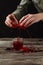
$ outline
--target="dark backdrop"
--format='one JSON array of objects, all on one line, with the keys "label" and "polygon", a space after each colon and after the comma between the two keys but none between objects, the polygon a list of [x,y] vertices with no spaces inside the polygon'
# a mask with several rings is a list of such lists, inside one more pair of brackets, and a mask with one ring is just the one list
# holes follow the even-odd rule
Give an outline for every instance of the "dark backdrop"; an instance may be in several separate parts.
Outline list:
[{"label": "dark backdrop", "polygon": [[[6,37],[17,37],[18,35],[18,29],[13,29],[6,26],[4,22],[6,17],[8,14],[13,12],[16,8],[20,1],[21,0],[0,0],[0,37],[3,37],[1,38]],[[32,37],[37,37],[40,38],[38,37],[42,38],[43,36],[43,22],[38,22],[40,23],[37,23],[29,27],[29,31]],[[24,32],[24,34],[21,29],[21,31],[23,34],[23,35],[21,34],[22,36],[21,37],[25,36],[24,37],[27,35],[24,35],[25,31]]]},{"label": "dark backdrop", "polygon": [[19,4],[20,0],[0,0],[0,37],[14,37],[18,35],[16,34],[17,35],[13,34],[17,32],[17,30],[12,29],[6,26],[4,22],[7,15],[11,13],[16,9],[18,4]]}]

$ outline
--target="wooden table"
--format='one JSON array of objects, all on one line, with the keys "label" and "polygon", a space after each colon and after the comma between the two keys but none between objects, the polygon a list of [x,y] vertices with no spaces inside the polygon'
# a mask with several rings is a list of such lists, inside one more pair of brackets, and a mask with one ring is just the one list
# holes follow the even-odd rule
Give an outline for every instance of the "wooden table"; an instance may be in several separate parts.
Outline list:
[{"label": "wooden table", "polygon": [[[6,47],[12,47],[13,38],[0,38],[0,65],[43,65],[43,51],[42,52],[38,52],[28,53],[21,53],[20,51],[16,51],[8,50],[7,52]],[[32,47],[37,47],[42,50],[43,50],[43,43],[43,39],[30,39],[32,38],[28,39],[26,38],[27,39],[23,39],[24,46],[25,45],[30,46],[28,45],[32,44]]]}]

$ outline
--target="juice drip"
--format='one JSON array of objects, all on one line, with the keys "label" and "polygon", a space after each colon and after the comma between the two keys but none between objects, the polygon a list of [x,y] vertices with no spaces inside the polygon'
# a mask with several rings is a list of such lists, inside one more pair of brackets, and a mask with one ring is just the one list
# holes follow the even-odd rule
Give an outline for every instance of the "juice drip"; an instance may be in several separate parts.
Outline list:
[{"label": "juice drip", "polygon": [[30,44],[31,48],[27,47],[24,47],[23,42],[23,38],[21,42],[20,40],[20,37],[19,36],[21,28],[22,29],[27,32],[28,36],[31,38],[32,37],[28,30],[22,27],[23,28],[19,27],[18,30],[18,34],[17,41],[13,42],[13,46],[16,51],[20,51],[21,49],[21,51],[26,53],[33,52],[37,52],[41,51],[37,48],[32,48],[32,44]]},{"label": "juice drip", "polygon": [[[12,28],[18,28],[18,36],[16,41],[13,41],[13,49],[17,50],[17,51],[21,50],[23,52],[35,52],[36,51],[37,53],[38,49],[25,47],[23,45],[23,39],[21,42],[20,37],[20,32],[21,34],[20,30],[22,29],[27,32],[28,36],[31,38],[32,37],[28,30],[24,27],[22,27],[19,25],[19,21],[17,26],[16,24],[14,27],[14,24]],[[12,21],[13,23],[15,20],[15,19],[11,17],[10,18]],[[31,47],[32,47],[32,46],[31,45]],[[9,48],[8,47],[8,49],[9,49]]]},{"label": "juice drip", "polygon": [[[22,52],[29,52],[30,51],[29,48],[23,46],[23,38],[21,42],[20,40],[20,35],[21,31],[19,30],[24,29],[22,30],[27,31],[26,28],[18,26],[18,36],[16,41],[13,41],[13,48],[16,50],[22,50]],[[31,37],[30,33],[29,35],[28,32],[26,33],[30,36],[28,37]]]}]

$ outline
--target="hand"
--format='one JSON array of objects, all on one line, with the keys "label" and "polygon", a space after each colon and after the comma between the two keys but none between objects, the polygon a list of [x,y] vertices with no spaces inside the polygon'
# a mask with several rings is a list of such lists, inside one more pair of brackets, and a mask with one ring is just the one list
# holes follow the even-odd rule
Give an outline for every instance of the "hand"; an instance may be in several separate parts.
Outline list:
[{"label": "hand", "polygon": [[38,22],[43,19],[43,13],[39,13],[37,14],[28,14],[21,18],[19,22],[21,27],[22,26],[23,26],[27,28],[28,27],[37,22]]},{"label": "hand", "polygon": [[18,24],[18,22],[15,16],[16,15],[10,14],[6,17],[5,24],[9,27],[16,28]]}]

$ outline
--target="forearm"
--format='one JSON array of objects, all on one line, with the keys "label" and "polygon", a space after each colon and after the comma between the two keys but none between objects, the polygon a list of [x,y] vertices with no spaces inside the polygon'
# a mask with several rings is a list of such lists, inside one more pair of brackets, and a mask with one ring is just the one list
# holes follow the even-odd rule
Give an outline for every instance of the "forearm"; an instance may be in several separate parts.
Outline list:
[{"label": "forearm", "polygon": [[28,10],[27,9],[29,5],[30,1],[28,0],[21,0],[20,4],[19,5],[15,11],[13,13],[16,17],[19,21],[23,16],[27,14]]}]

